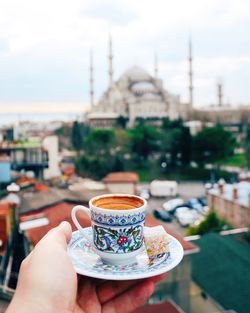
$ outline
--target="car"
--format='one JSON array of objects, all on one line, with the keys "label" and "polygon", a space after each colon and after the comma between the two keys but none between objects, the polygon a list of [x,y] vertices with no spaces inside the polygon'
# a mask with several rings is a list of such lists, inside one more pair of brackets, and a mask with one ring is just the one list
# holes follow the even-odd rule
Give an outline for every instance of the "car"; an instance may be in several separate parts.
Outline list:
[{"label": "car", "polygon": [[201,206],[207,206],[208,205],[206,197],[201,197],[199,198],[196,199],[203,205]]},{"label": "car", "polygon": [[178,206],[180,206],[184,204],[184,200],[180,198],[176,198],[169,200],[162,205],[165,211],[166,210],[168,213],[173,214],[174,214],[175,210]]},{"label": "car", "polygon": [[172,218],[169,213],[162,209],[155,209],[153,212],[154,216],[157,218],[163,220],[161,221],[170,222],[172,221]]},{"label": "car", "polygon": [[176,209],[176,211],[175,216],[177,220],[180,224],[180,225],[184,227],[192,225],[198,220],[199,216],[196,210],[190,209],[191,208],[184,206],[186,207],[180,207]]},{"label": "car", "polygon": [[145,198],[143,199],[148,200],[150,197],[150,195],[147,189],[143,189],[141,190],[139,195],[141,196],[139,197]]},{"label": "car", "polygon": [[199,200],[195,198],[192,198],[187,201],[187,205],[191,207],[192,209],[201,210],[203,205],[199,202]]}]

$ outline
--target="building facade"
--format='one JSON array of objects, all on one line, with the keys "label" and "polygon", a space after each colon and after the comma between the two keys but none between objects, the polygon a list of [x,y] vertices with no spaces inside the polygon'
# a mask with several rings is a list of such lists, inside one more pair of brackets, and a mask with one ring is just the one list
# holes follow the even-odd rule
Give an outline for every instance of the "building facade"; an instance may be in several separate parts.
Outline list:
[{"label": "building facade", "polygon": [[170,94],[163,86],[163,81],[160,79],[151,75],[145,70],[138,66],[133,66],[124,73],[117,81],[112,83],[107,90],[102,96],[97,104],[92,106],[91,111],[88,113],[87,118],[90,126],[94,127],[107,128],[115,126],[118,118],[121,116],[127,120],[127,126],[130,127],[134,126],[136,119],[140,118],[152,120],[160,120],[167,117],[172,120],[180,118],[186,118],[189,106],[186,104],[180,102],[180,98],[178,95]]}]

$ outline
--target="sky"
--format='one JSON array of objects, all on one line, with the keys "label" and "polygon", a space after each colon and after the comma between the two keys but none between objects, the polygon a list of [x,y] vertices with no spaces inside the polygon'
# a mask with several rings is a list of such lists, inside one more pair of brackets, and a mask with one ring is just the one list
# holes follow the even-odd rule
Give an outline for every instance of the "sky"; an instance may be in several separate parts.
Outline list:
[{"label": "sky", "polygon": [[108,85],[108,39],[110,33],[113,40],[114,66],[114,79],[118,79],[126,69],[134,65],[139,65],[153,74],[155,50],[158,56],[159,77],[163,79],[165,88],[171,93],[179,94],[182,102],[188,101],[188,82],[187,71],[188,39],[191,34],[193,44],[194,98],[194,106],[201,107],[217,102],[216,84],[220,79],[223,83],[224,101],[234,104],[250,104],[250,0],[174,0],[41,0],[0,0],[0,112],[15,111],[26,106],[35,111],[51,109],[64,110],[63,106],[67,104],[69,108],[87,107],[89,103],[89,58],[90,48],[94,51],[95,100],[97,101]]}]

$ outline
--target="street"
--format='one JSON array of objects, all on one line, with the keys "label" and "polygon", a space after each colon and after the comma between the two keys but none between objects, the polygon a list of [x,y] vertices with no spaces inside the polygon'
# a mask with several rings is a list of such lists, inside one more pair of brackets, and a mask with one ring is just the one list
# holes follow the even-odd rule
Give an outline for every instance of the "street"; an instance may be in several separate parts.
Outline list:
[{"label": "street", "polygon": [[[179,193],[179,197],[183,198],[185,202],[186,201],[191,198],[201,197],[205,196],[205,192],[204,185],[200,182],[181,182],[183,183],[179,183],[178,187]],[[170,199],[171,198],[165,197],[151,197],[148,201],[148,213],[153,213],[154,209],[161,208],[163,203]],[[177,222],[175,217],[171,223],[165,223],[169,228],[178,233],[182,235],[184,235],[185,229]],[[139,184],[138,187],[140,188],[144,188],[148,190],[149,190],[149,184]],[[164,223],[163,221],[160,222]]]}]

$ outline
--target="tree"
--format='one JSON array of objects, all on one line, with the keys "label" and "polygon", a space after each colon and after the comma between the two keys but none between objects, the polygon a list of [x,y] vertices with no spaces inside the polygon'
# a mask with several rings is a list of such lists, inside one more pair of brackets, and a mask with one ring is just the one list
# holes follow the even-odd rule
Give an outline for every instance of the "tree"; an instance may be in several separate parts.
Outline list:
[{"label": "tree", "polygon": [[220,161],[233,154],[236,146],[236,142],[235,138],[231,132],[227,131],[222,128],[217,126],[218,127],[205,128],[196,135],[193,140],[193,157],[196,162],[201,166],[203,166],[207,163],[214,163]]},{"label": "tree", "polygon": [[192,226],[187,229],[187,235],[202,235],[211,232],[217,232],[228,229],[232,228],[227,222],[217,216],[216,212],[214,210],[210,210],[205,219],[202,221],[196,226]]},{"label": "tree", "polygon": [[250,126],[248,126],[246,133],[245,142],[244,147],[245,145],[245,154],[247,162],[248,169],[250,169]]},{"label": "tree", "polygon": [[114,130],[113,130],[92,129],[86,138],[85,142],[86,146],[85,148],[87,153],[91,155],[101,155],[105,154],[109,155],[111,149],[114,145]]},{"label": "tree", "polygon": [[128,118],[121,115],[117,118],[116,123],[116,124],[118,128],[122,128],[125,129],[128,121]]},{"label": "tree", "polygon": [[152,153],[158,150],[159,146],[158,142],[159,140],[159,134],[157,130],[153,127],[145,124],[146,123],[139,122],[138,126],[130,130],[129,134],[130,136],[130,140],[131,152],[137,160],[147,160]]},{"label": "tree", "polygon": [[83,145],[83,137],[81,133],[81,129],[79,124],[78,121],[74,121],[73,124],[71,135],[71,139],[73,148],[79,153]]},{"label": "tree", "polygon": [[161,160],[171,164],[171,166],[174,167],[177,165],[182,165],[186,166],[190,163],[191,147],[191,137],[190,132],[188,128],[184,126],[181,120],[171,121],[168,119],[164,119],[163,122],[161,136],[161,153],[162,155]]}]

